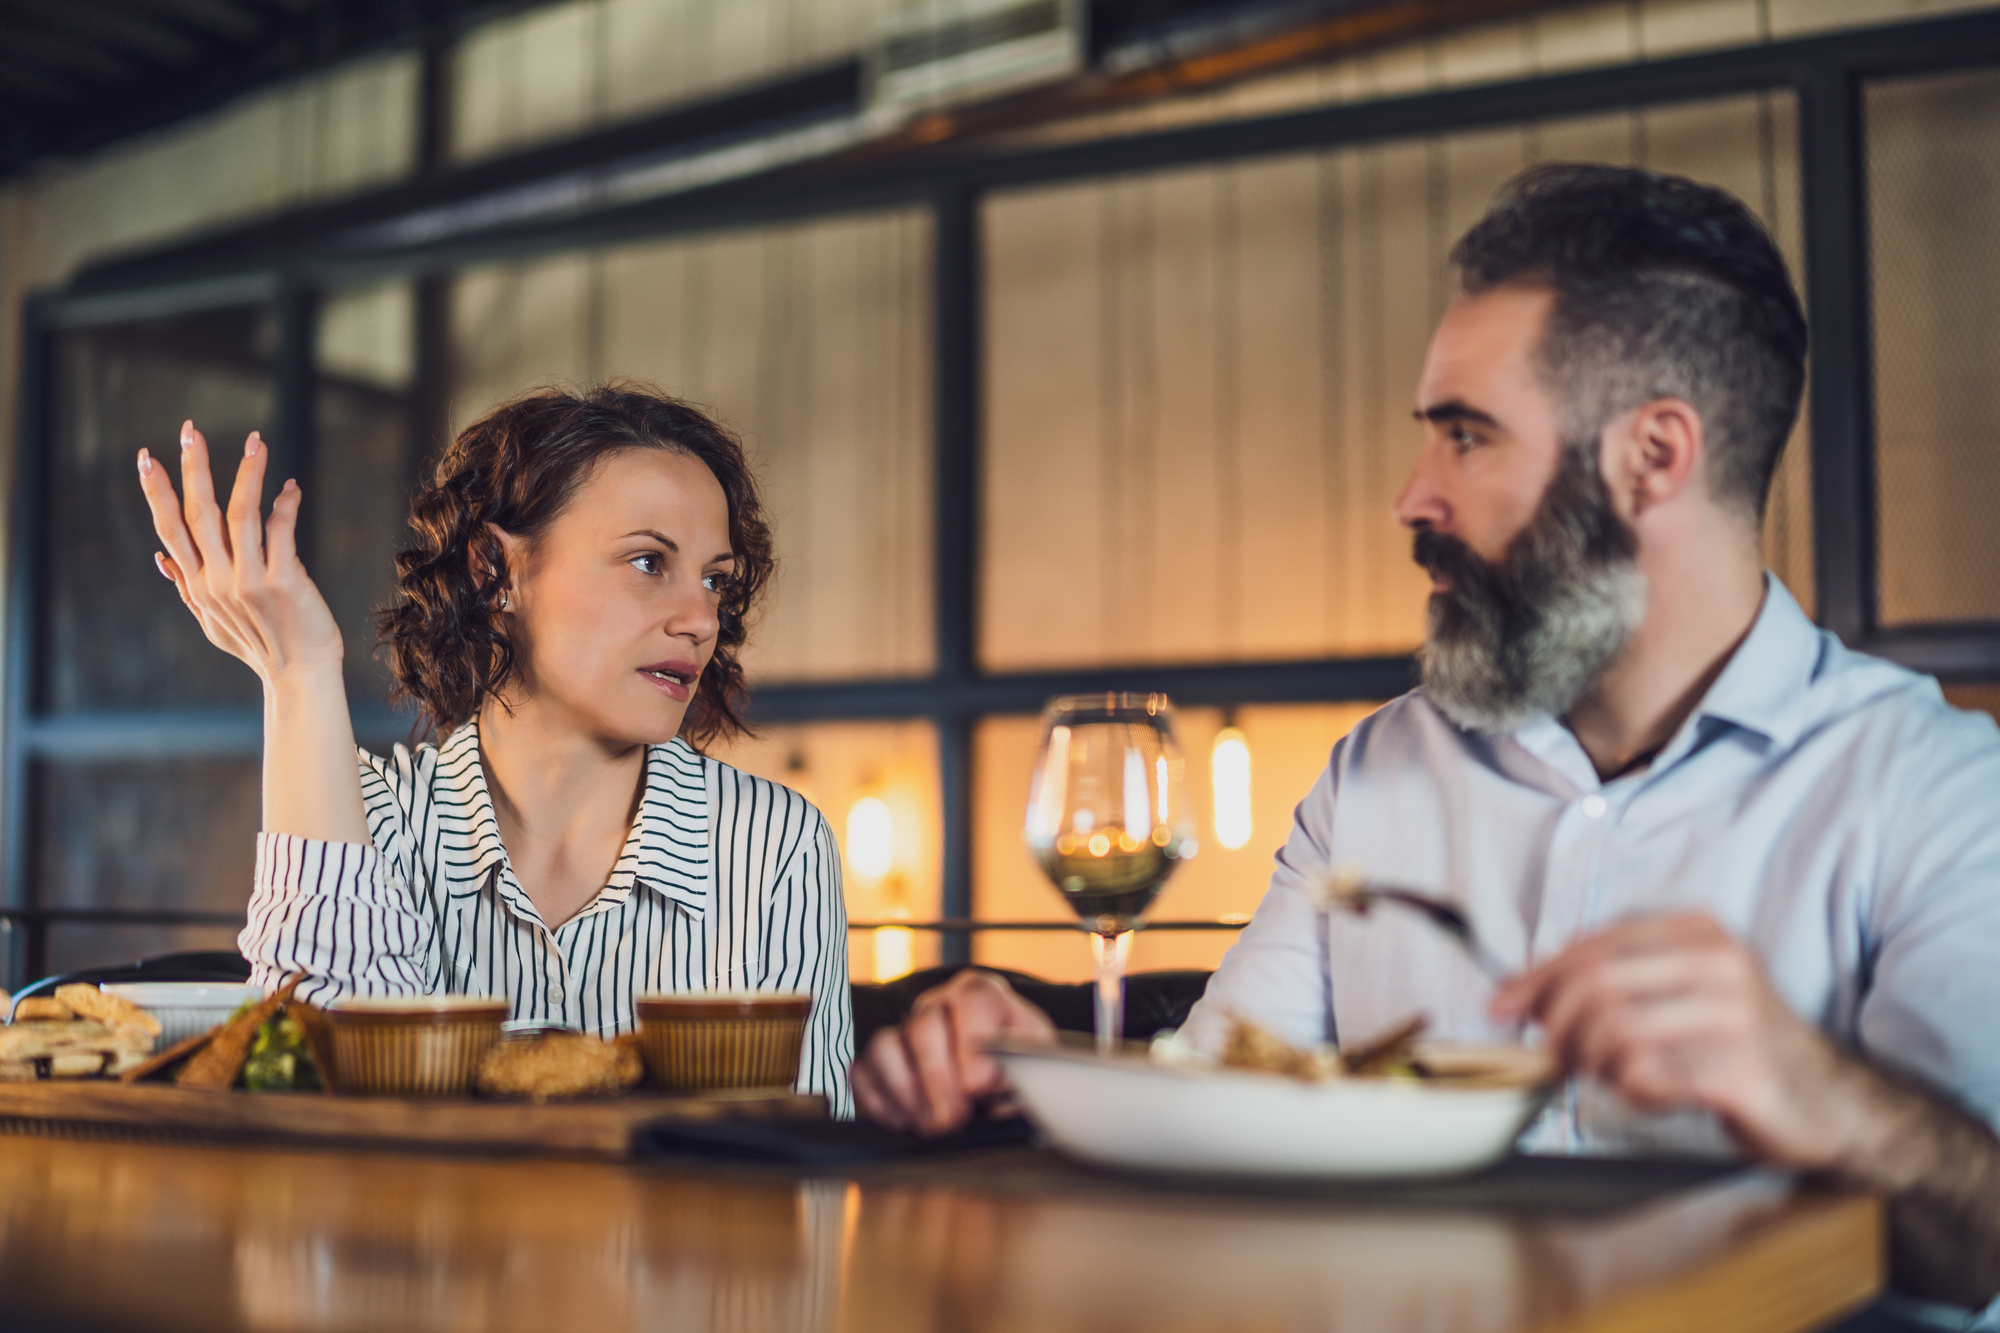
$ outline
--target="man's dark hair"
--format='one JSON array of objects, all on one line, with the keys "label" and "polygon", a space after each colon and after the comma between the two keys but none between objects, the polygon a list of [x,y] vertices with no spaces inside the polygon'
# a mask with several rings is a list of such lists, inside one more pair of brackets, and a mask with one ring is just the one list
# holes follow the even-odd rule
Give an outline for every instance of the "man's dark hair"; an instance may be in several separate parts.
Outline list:
[{"label": "man's dark hair", "polygon": [[1545,381],[1556,398],[1565,441],[1594,449],[1604,425],[1617,414],[1662,397],[1682,398],[1699,412],[1705,428],[1711,492],[1761,521],[1773,473],[1798,413],[1804,380],[1807,333],[1803,312],[1784,263],[1766,230],[1740,201],[1720,189],[1637,169],[1598,165],[1551,164],[1528,169],[1502,186],[1489,211],[1454,247],[1450,258],[1461,290],[1474,295],[1505,286],[1546,287],[1555,298],[1538,358]]}]

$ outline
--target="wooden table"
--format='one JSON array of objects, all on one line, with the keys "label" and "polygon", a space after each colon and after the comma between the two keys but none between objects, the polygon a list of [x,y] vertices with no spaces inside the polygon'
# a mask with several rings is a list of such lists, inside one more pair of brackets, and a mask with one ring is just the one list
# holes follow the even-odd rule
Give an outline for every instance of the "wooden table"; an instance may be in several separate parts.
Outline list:
[{"label": "wooden table", "polygon": [[578,1161],[104,1142],[0,1136],[0,1327],[225,1330],[738,1330],[965,1331],[1442,1330],[1780,1331],[1816,1327],[1869,1299],[1882,1285],[1882,1212],[1874,1199],[1801,1189],[1778,1177],[1738,1176],[1611,1215],[1586,1216],[1145,1188],[1085,1175],[1029,1147],[856,1170],[841,1178],[751,1166],[638,1166]]}]

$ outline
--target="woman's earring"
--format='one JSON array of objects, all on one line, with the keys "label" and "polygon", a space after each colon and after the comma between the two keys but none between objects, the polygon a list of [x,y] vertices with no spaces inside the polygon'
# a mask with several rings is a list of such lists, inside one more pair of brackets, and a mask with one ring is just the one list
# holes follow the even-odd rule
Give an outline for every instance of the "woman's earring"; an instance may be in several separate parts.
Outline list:
[{"label": "woman's earring", "polygon": [[499,600],[499,609],[505,611],[508,607],[508,594],[503,590],[500,595]]}]

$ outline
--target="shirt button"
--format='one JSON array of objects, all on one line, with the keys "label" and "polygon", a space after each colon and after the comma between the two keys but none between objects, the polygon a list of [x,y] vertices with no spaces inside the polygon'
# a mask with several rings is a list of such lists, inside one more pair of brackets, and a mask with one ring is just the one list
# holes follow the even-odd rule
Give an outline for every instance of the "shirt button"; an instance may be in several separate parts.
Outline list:
[{"label": "shirt button", "polygon": [[1581,811],[1587,818],[1596,819],[1603,817],[1607,810],[1607,802],[1601,795],[1593,793],[1585,797],[1581,803]]},{"label": "shirt button", "polygon": [[547,998],[550,1003],[555,1004],[560,1004],[564,999],[564,990],[559,986],[550,986],[547,992]]}]

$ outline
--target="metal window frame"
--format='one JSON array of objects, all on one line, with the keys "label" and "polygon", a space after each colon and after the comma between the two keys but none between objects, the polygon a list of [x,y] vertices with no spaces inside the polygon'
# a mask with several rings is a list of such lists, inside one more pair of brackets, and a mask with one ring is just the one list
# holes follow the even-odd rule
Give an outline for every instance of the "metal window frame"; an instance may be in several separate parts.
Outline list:
[{"label": "metal window frame", "polygon": [[[924,718],[936,725],[942,786],[944,918],[972,917],[973,730],[981,717],[1034,711],[1052,693],[1161,688],[1197,705],[1385,699],[1408,687],[1413,665],[1407,657],[1108,667],[1032,673],[986,673],[978,663],[982,200],[991,192],[1771,91],[1797,97],[1805,250],[1802,280],[1810,318],[1814,557],[1819,619],[1848,643],[1954,682],[2000,680],[2000,623],[1883,628],[1877,614],[1872,350],[1863,89],[1866,82],[2000,64],[2000,12],[1984,12],[1483,85],[1045,147],[956,148],[776,172],[638,203],[423,244],[362,246],[353,227],[264,229],[283,243],[178,247],[107,266],[24,305],[0,771],[0,913],[31,924],[47,917],[30,883],[35,831],[27,824],[29,766],[35,759],[257,752],[261,725],[253,709],[43,716],[31,706],[41,600],[39,497],[45,486],[51,340],[57,330],[255,295],[280,301],[288,343],[280,353],[278,420],[309,445],[312,300],[328,284],[399,275],[416,279],[425,294],[419,400],[431,416],[443,398],[442,275],[468,264],[627,241],[906,206],[926,207],[934,219],[933,319],[935,667],[929,676],[775,686],[757,693],[758,721]],[[5,962],[16,979],[40,960],[42,947],[16,930]],[[364,742],[395,737],[404,721],[364,708],[356,718]],[[944,931],[946,961],[969,959],[970,929]]]}]

